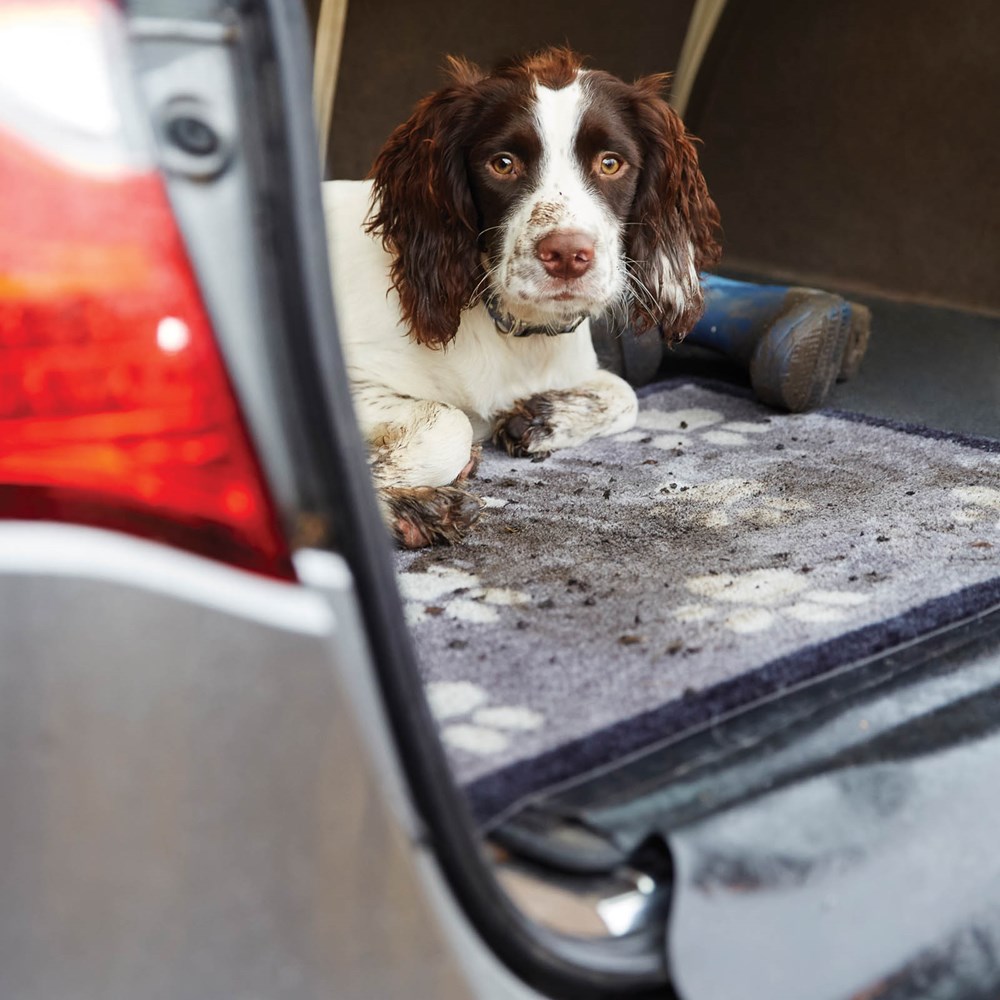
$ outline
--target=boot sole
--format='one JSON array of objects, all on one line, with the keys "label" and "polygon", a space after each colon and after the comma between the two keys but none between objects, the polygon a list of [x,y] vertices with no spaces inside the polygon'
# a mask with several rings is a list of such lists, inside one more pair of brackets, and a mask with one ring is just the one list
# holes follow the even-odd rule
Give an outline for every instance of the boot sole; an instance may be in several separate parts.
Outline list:
[{"label": "boot sole", "polygon": [[[794,289],[789,292],[787,306],[755,348],[750,365],[751,384],[759,398],[772,406],[794,412],[809,410],[820,404],[841,372],[851,337],[851,306],[840,297],[811,291],[798,295]],[[856,368],[867,344],[866,336],[852,359]]]}]

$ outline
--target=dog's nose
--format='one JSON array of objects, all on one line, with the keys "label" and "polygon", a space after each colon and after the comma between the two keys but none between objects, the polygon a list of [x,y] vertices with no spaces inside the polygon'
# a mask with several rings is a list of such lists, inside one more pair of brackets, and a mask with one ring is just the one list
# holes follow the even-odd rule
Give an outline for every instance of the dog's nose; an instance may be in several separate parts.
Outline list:
[{"label": "dog's nose", "polygon": [[592,239],[582,232],[573,230],[553,232],[539,240],[535,248],[535,254],[549,275],[564,279],[574,279],[583,275],[589,268],[593,260],[595,249]]}]

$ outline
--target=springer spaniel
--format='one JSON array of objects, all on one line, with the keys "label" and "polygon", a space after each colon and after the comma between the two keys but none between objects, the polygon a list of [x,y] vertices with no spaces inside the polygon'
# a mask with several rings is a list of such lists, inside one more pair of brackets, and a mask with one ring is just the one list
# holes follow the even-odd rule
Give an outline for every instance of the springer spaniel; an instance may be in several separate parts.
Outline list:
[{"label": "springer spaniel", "polygon": [[629,429],[636,419],[637,399],[627,382],[597,367],[588,318],[606,313],[644,329],[657,325],[669,342],[681,339],[704,309],[698,272],[718,259],[718,213],[699,170],[694,146],[678,117],[659,96],[666,76],[651,76],[630,85],[606,73],[584,69],[578,56],[565,49],[551,49],[485,73],[464,60],[450,59],[450,84],[419,102],[410,119],[395,130],[376,159],[369,181],[325,183],[324,204],[331,249],[331,271],[348,374],[382,513],[397,541],[408,548],[460,539],[479,516],[481,503],[465,486],[477,463],[480,439],[490,438],[513,456],[535,456]]}]

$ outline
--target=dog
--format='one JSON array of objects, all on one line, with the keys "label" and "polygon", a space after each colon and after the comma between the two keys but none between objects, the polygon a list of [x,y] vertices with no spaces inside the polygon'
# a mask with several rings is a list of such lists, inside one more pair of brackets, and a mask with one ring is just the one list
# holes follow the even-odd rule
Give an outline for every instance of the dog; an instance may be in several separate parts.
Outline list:
[{"label": "dog", "polygon": [[489,73],[462,59],[450,58],[448,85],[420,101],[409,119],[391,134],[366,181],[333,181],[323,185],[333,287],[348,377],[382,515],[398,544],[411,548],[461,539],[480,515],[481,503],[467,486],[477,464],[480,441],[489,439],[512,455],[540,459],[551,451],[630,429],[638,415],[635,392],[624,380],[598,367],[589,329],[590,318],[606,314],[637,329],[658,328],[669,343],[681,339],[704,311],[699,273],[719,258],[719,216],[699,168],[695,146],[678,117],[660,97],[667,75],[654,75],[630,84],[604,72],[586,69],[580,57],[563,47],[504,63]]}]

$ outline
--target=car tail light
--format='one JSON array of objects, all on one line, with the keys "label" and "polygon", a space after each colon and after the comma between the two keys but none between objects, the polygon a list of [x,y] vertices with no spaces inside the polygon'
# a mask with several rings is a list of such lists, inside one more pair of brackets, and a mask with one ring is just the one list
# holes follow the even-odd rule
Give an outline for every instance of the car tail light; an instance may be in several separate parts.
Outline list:
[{"label": "car tail light", "polygon": [[[271,575],[292,577],[289,555],[161,179],[152,162],[144,133],[128,136],[128,108],[120,114],[109,53],[121,36],[120,14],[104,0],[5,2],[0,6],[0,96],[0,517],[59,520],[108,527],[157,539]],[[90,106],[76,109],[73,122],[60,121],[66,106],[54,93],[49,104],[23,78],[34,74],[51,89],[53,76],[90,97]],[[4,69],[4,46],[15,37],[21,49],[35,45],[29,68]],[[71,51],[83,80],[52,61]]]}]

